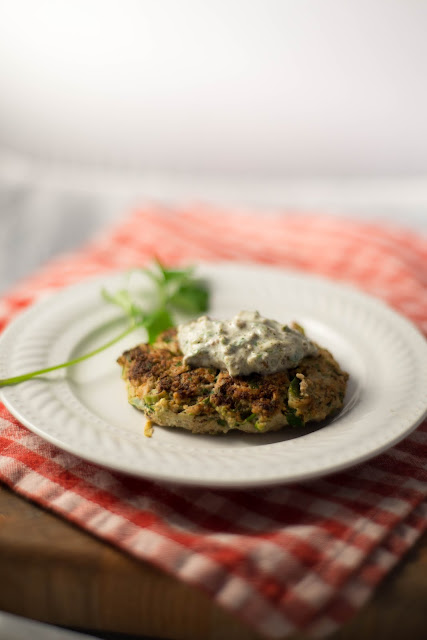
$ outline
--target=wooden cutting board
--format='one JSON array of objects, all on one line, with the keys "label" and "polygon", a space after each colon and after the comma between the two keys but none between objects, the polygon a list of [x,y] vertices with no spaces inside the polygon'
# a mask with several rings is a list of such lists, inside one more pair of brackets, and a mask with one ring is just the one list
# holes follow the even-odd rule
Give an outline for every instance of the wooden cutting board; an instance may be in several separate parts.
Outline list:
[{"label": "wooden cutting board", "polygon": [[[54,515],[15,495],[0,484],[0,610],[55,624],[90,630],[149,636],[174,640],[259,640],[260,636],[252,632],[210,601],[203,593],[178,581],[143,562],[130,557]],[[427,637],[427,533],[382,584],[374,597],[352,621],[331,637],[335,640],[422,640]],[[304,636],[296,634],[291,640],[303,640]]]}]

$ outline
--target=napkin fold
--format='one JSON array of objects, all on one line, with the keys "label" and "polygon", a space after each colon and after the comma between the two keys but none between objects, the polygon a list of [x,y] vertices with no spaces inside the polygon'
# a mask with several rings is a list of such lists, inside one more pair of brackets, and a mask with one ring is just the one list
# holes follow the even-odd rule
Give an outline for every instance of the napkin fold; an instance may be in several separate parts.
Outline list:
[{"label": "napkin fold", "polygon": [[[372,594],[376,586],[427,528],[427,422],[423,424],[405,440],[374,459],[346,471],[306,483],[253,490],[211,490],[204,488],[180,487],[132,478],[98,467],[54,447],[26,429],[0,403],[0,479],[16,491],[140,559],[146,560],[189,584],[197,586],[255,630],[269,638],[284,638],[299,630],[315,636],[328,635],[349,619]],[[172,211],[154,208],[138,211],[80,251],[58,258],[14,288],[0,303],[0,330],[16,315],[46,293],[100,273],[148,263],[154,254],[167,264],[227,260],[264,263],[319,274],[354,285],[388,302],[427,334],[427,240],[406,230],[315,215],[267,215],[233,214],[199,207]]]}]

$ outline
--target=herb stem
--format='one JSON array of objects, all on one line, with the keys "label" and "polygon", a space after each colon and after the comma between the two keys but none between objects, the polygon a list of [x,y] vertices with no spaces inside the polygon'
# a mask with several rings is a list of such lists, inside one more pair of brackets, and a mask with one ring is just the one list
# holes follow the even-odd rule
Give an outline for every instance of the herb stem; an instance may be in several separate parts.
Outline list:
[{"label": "herb stem", "polygon": [[100,347],[84,355],[72,360],[53,366],[18,376],[4,379],[0,379],[0,387],[4,386],[13,385],[30,379],[39,375],[74,365],[92,357],[105,350],[119,341],[134,330],[138,326],[136,323],[132,323],[127,329],[117,336]]},{"label": "herb stem", "polygon": [[101,290],[102,296],[107,302],[117,305],[131,321],[129,327],[119,335],[102,346],[76,359],[25,374],[0,380],[0,387],[17,384],[43,374],[77,364],[98,354],[119,341],[138,327],[144,327],[147,331],[148,343],[152,345],[158,335],[173,326],[172,310],[179,310],[190,314],[199,313],[208,309],[208,291],[206,286],[193,278],[191,269],[179,270],[165,268],[156,258],[156,271],[145,268],[141,270],[152,279],[157,293],[156,302],[148,312],[139,306],[132,297],[130,290],[122,289],[115,293],[109,293],[106,289]]}]

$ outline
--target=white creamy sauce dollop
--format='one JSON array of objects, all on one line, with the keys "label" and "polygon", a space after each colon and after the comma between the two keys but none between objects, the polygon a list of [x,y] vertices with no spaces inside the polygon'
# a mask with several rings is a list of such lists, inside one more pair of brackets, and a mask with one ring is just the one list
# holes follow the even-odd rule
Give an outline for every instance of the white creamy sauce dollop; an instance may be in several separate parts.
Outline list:
[{"label": "white creamy sauce dollop", "polygon": [[286,370],[295,367],[305,356],[318,354],[317,347],[300,332],[274,320],[263,318],[258,312],[242,311],[229,321],[219,321],[203,316],[194,321],[178,326],[178,339],[180,348],[184,355],[184,363],[197,367],[210,367],[227,370],[231,376],[246,375],[253,373],[268,374]]}]

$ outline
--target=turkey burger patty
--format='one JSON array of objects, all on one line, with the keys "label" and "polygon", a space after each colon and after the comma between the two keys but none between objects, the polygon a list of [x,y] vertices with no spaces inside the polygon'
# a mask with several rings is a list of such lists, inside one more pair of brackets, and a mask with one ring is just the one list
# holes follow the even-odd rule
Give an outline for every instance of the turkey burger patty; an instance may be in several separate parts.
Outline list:
[{"label": "turkey burger patty", "polygon": [[296,367],[275,373],[231,376],[227,371],[212,367],[192,366],[184,363],[177,337],[177,330],[173,328],[161,334],[153,345],[141,344],[123,353],[118,360],[127,384],[129,402],[157,425],[184,428],[194,433],[217,434],[238,430],[250,433],[262,433],[278,430],[286,426],[301,426],[312,421],[321,421],[342,408],[348,378],[348,374],[342,371],[330,352],[317,345],[317,353],[303,358]]}]

